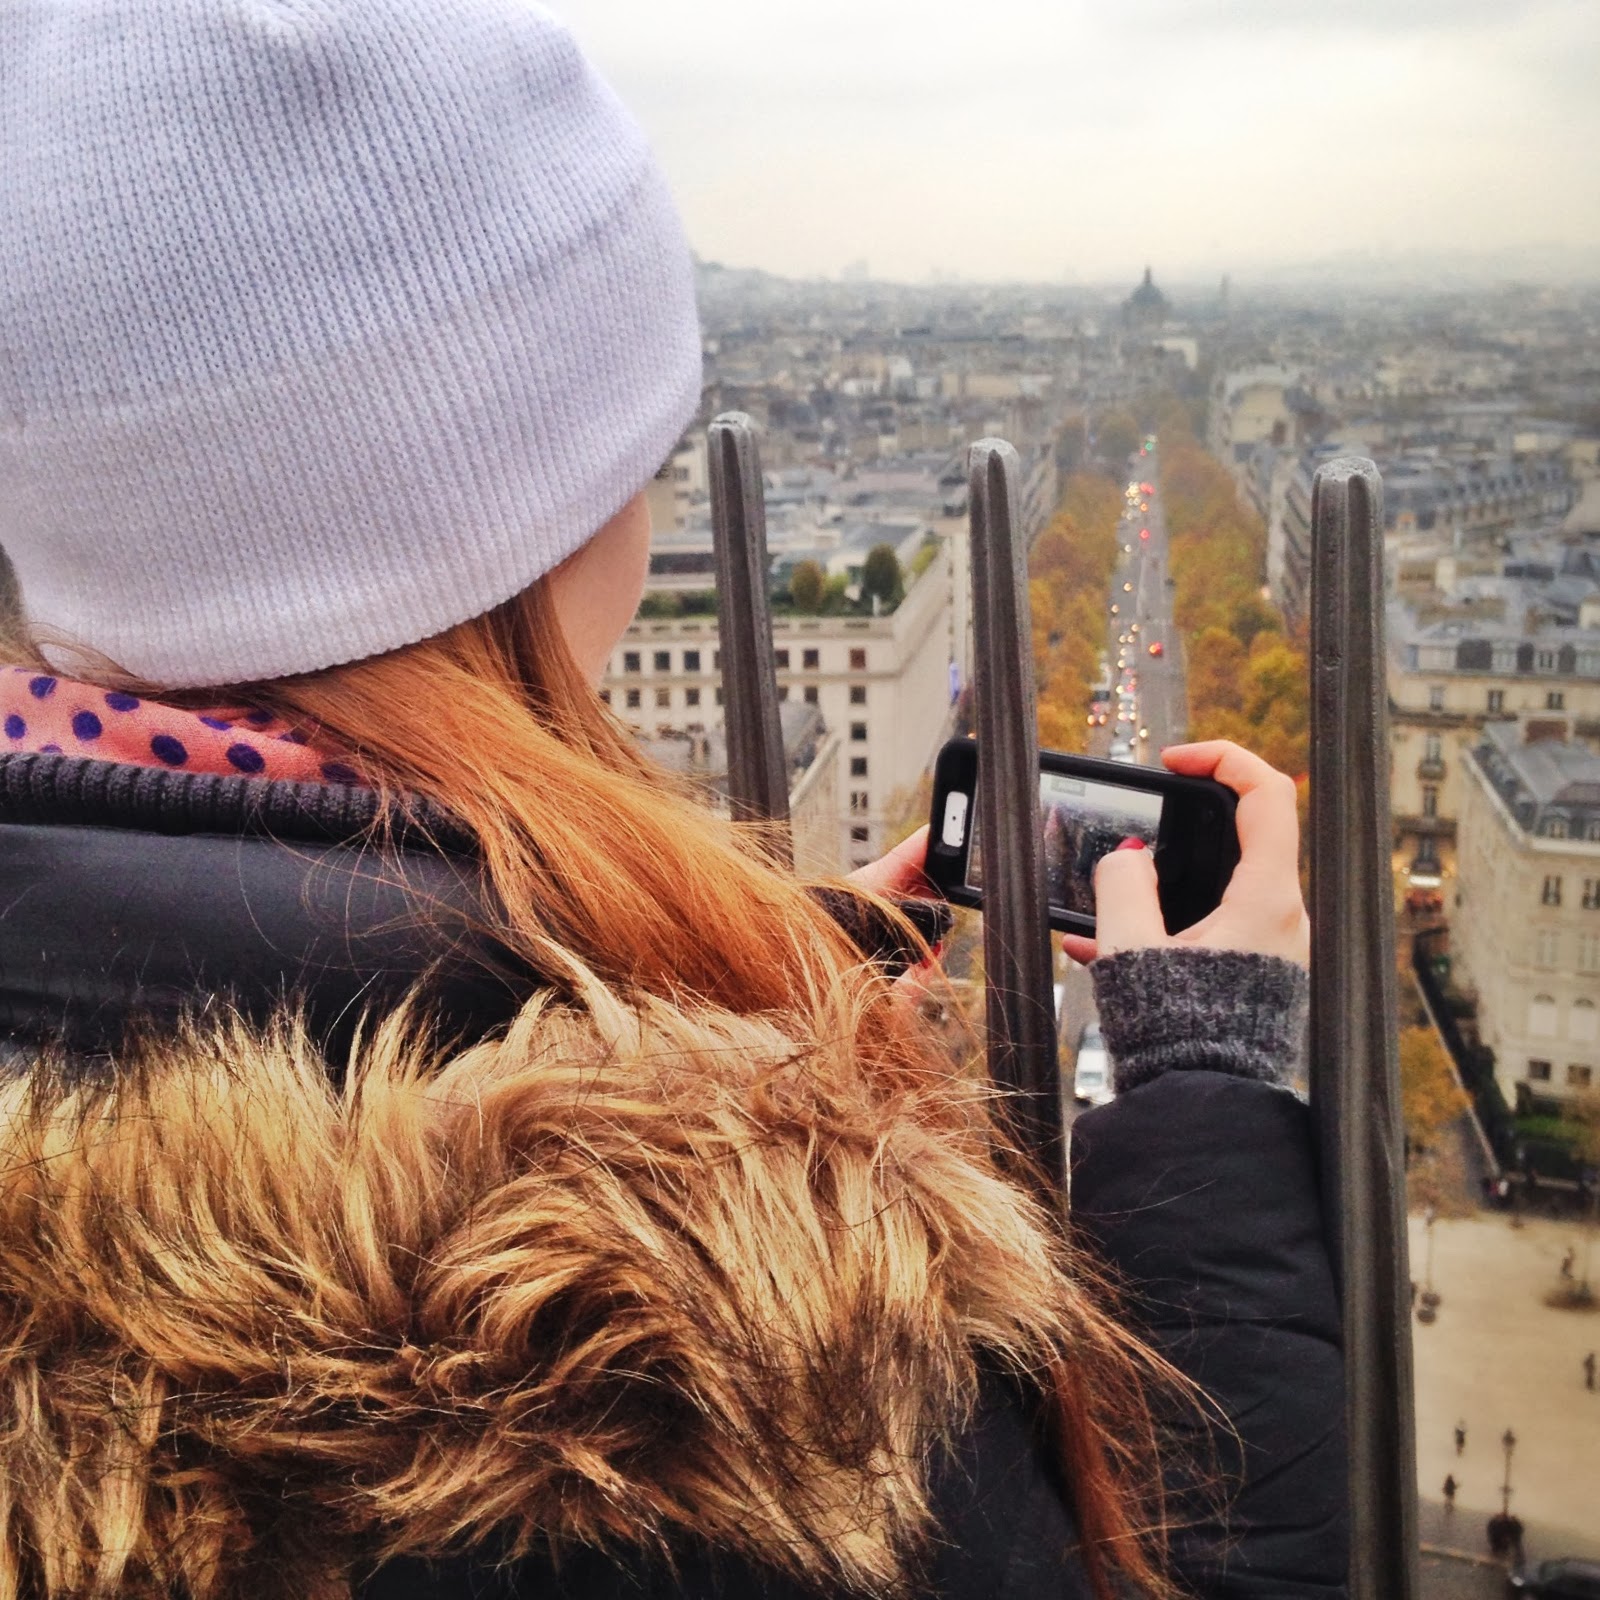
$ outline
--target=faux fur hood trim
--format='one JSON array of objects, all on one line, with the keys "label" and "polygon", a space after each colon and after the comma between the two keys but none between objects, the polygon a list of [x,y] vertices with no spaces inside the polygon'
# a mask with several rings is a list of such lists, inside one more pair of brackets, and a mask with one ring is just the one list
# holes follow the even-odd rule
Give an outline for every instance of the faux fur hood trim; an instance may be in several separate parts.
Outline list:
[{"label": "faux fur hood trim", "polygon": [[0,1600],[101,1596],[337,1600],[361,1560],[461,1548],[493,1534],[512,1548],[667,1545],[684,1532],[827,1586],[882,1594],[899,1588],[928,1521],[927,1468],[974,1398],[979,1351],[1036,1371],[1062,1348],[1060,1265],[1041,1217],[993,1165],[983,1094],[954,1078],[875,1083],[845,1048],[797,1046],[769,1023],[655,1007],[575,1010],[538,998],[502,1038],[436,1063],[403,1018],[388,1023],[338,1087],[294,1026],[254,1034],[239,1024],[166,1041],[89,1087],[45,1066],[0,1090]]}]

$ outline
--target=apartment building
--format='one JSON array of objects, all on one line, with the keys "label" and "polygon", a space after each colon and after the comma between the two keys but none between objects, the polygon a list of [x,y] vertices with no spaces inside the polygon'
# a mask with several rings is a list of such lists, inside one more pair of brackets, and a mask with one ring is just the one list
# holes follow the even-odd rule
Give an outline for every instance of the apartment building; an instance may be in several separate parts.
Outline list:
[{"label": "apartment building", "polygon": [[1600,1063],[1600,754],[1540,733],[1544,718],[1490,724],[1463,764],[1456,912],[1452,920],[1452,947],[1458,973],[1477,990],[1479,1035],[1495,1054],[1497,1077],[1508,1102],[1515,1103],[1520,1082],[1539,1093],[1567,1096],[1598,1086]]},{"label": "apartment building", "polygon": [[1536,737],[1559,730],[1562,738],[1600,750],[1600,593],[1582,605],[1576,626],[1561,626],[1522,614],[1514,621],[1460,618],[1421,623],[1406,605],[1390,607],[1388,680],[1391,742],[1391,806],[1397,847],[1421,870],[1449,865],[1465,795],[1466,756],[1499,719],[1524,719]]},{"label": "apartment building", "polygon": [[[910,578],[900,605],[880,616],[777,614],[773,623],[779,699],[817,707],[827,728],[842,740],[832,799],[839,858],[846,868],[874,860],[884,849],[886,825],[896,820],[952,727],[955,698],[970,675],[971,649],[966,592],[965,538],[951,533],[941,539],[931,560]],[[618,714],[645,734],[719,733],[723,725],[718,626],[714,616],[639,617],[614,651],[601,691]]]}]

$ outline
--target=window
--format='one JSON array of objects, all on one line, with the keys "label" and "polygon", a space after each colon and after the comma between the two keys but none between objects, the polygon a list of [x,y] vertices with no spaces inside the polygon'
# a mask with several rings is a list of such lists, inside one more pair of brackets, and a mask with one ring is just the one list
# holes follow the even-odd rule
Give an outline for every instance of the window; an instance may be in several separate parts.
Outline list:
[{"label": "window", "polygon": [[854,742],[865,742],[867,738],[867,725],[863,722],[851,722],[850,727],[850,739]]},{"label": "window", "polygon": [[1557,1033],[1556,1021],[1557,1009],[1555,1000],[1550,995],[1538,995],[1530,1002],[1528,1025],[1528,1035],[1535,1037],[1555,1037]]},{"label": "window", "polygon": [[1553,650],[1537,650],[1536,655],[1536,668],[1540,671],[1554,671],[1557,664],[1557,653]]},{"label": "window", "polygon": [[701,652],[697,650],[684,650],[683,655],[683,669],[685,673],[698,673],[701,669]]},{"label": "window", "polygon": [[868,842],[870,829],[866,826],[858,825],[851,827],[850,836],[852,842],[861,843]]},{"label": "window", "polygon": [[612,701],[612,691],[609,688],[601,690],[601,700],[605,705],[610,706]]},{"label": "window", "polygon": [[850,776],[860,778],[868,776],[867,757],[852,757],[850,761]]},{"label": "window", "polygon": [[1424,759],[1433,762],[1440,761],[1442,753],[1442,743],[1440,735],[1436,733],[1428,733],[1425,738]]},{"label": "window", "polygon": [[816,648],[808,648],[802,650],[802,669],[808,671],[814,671],[819,670],[820,662],[820,651]]},{"label": "window", "polygon": [[671,705],[671,693],[669,689],[659,687],[655,692],[655,704],[657,709],[668,709]]},{"label": "window", "polygon": [[869,866],[872,864],[870,856],[859,853],[853,853],[852,858],[852,870],[858,870]]},{"label": "window", "polygon": [[1530,1059],[1527,1064],[1527,1080],[1534,1082],[1550,1082],[1552,1070],[1549,1060],[1538,1060]]},{"label": "window", "polygon": [[1567,1068],[1566,1078],[1568,1086],[1574,1088],[1587,1088],[1591,1086],[1593,1074],[1592,1066],[1581,1064],[1570,1064]]},{"label": "window", "polygon": [[641,656],[639,651],[626,651],[623,657],[623,672],[628,673],[638,673],[641,669]]},{"label": "window", "polygon": [[867,700],[867,690],[865,685],[851,685],[849,693],[850,705],[865,705]]},{"label": "window", "polygon": [[1581,973],[1600,973],[1600,933],[1586,933],[1579,934],[1577,952],[1577,970]]},{"label": "window", "polygon": [[1559,932],[1554,929],[1542,928],[1535,931],[1535,965],[1546,968],[1554,967],[1558,962],[1560,942]]},{"label": "window", "polygon": [[1437,817],[1438,795],[1439,791],[1436,785],[1425,785],[1422,789],[1422,815],[1427,818],[1433,818]]},{"label": "window", "polygon": [[1569,1014],[1568,1029],[1569,1038],[1578,1043],[1591,1043],[1600,1042],[1600,1013],[1597,1009],[1594,1001],[1585,997],[1575,1001]]},{"label": "window", "polygon": [[671,654],[669,650],[658,650],[653,653],[653,663],[654,671],[661,673],[671,672]]},{"label": "window", "polygon": [[789,671],[790,663],[790,651],[786,649],[776,649],[774,653],[774,664],[777,671]]},{"label": "window", "polygon": [[1560,906],[1562,902],[1561,892],[1562,878],[1558,875],[1548,875],[1544,877],[1541,895],[1541,904],[1548,906]]},{"label": "window", "polygon": [[701,690],[697,687],[691,687],[685,690],[685,705],[689,708],[698,708],[701,702]]},{"label": "window", "polygon": [[1546,709],[1554,711],[1564,710],[1564,691],[1549,691],[1546,696]]},{"label": "window", "polygon": [[724,690],[720,685],[715,691],[715,704],[719,707],[723,706],[725,697]]},{"label": "window", "polygon": [[806,704],[816,706],[819,702],[819,691],[817,685],[806,685],[803,689],[803,699]]},{"label": "window", "polygon": [[639,710],[641,703],[641,691],[635,688],[626,690],[626,708],[632,710]]},{"label": "window", "polygon": [[865,648],[852,648],[849,653],[849,670],[854,671],[865,671],[867,667],[867,654]]},{"label": "window", "polygon": [[720,650],[713,651],[713,658],[712,665],[713,671],[721,671],[721,657]]},{"label": "window", "polygon": [[1445,690],[1443,686],[1430,686],[1429,693],[1429,710],[1440,711],[1444,709],[1444,702]]},{"label": "window", "polygon": [[1504,706],[1504,691],[1497,689],[1487,691],[1487,711],[1491,714],[1498,714],[1503,712]]},{"label": "window", "polygon": [[1557,839],[1566,839],[1568,831],[1567,818],[1560,816],[1553,816],[1546,819],[1542,827],[1541,831],[1544,836]]},{"label": "window", "polygon": [[851,791],[849,805],[850,813],[857,814],[865,813],[869,810],[868,793],[864,791]]},{"label": "window", "polygon": [[1600,879],[1593,879],[1585,878],[1583,882],[1583,888],[1581,902],[1581,908],[1591,910],[1600,909]]},{"label": "window", "polygon": [[777,698],[780,703],[786,702],[789,697],[789,685],[779,685],[777,689]]}]

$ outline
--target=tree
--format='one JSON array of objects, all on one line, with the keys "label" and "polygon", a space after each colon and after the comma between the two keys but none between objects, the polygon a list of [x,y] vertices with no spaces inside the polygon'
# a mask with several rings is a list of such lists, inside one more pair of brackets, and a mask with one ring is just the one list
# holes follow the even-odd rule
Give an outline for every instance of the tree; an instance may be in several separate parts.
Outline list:
[{"label": "tree", "polygon": [[876,598],[884,607],[891,608],[899,603],[903,595],[903,575],[899,561],[893,546],[887,543],[879,543],[869,551],[863,566],[861,584],[863,595]]},{"label": "tree", "polygon": [[1134,417],[1123,411],[1112,411],[1102,415],[1095,426],[1096,452],[1105,461],[1120,468],[1129,456],[1140,447],[1141,437],[1138,423]]},{"label": "tree", "polygon": [[825,573],[817,562],[810,560],[801,560],[792,570],[789,583],[791,601],[797,611],[815,614],[822,612],[826,583]]},{"label": "tree", "polygon": [[1404,1028],[1399,1035],[1399,1060],[1403,1119],[1407,1138],[1413,1146],[1428,1147],[1451,1121],[1467,1108],[1467,1097],[1458,1082],[1445,1047],[1431,1024]]}]

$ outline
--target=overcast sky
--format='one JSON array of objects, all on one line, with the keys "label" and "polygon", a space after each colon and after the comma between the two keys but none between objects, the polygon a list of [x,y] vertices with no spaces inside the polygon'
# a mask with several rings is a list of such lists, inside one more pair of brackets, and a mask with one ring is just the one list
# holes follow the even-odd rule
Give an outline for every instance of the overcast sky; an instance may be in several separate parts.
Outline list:
[{"label": "overcast sky", "polygon": [[934,268],[971,278],[1128,281],[1149,261],[1168,281],[1231,272],[1242,278],[1343,253],[1548,251],[1562,277],[1578,269],[1600,279],[1600,0],[551,0],[650,130],[703,257],[795,275],[829,275],[864,257],[875,276],[925,282]]}]

